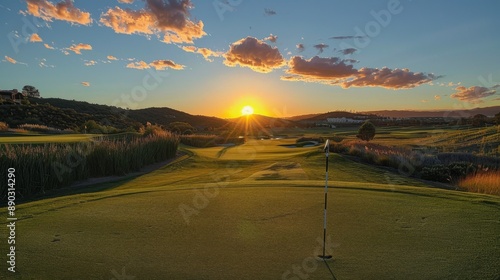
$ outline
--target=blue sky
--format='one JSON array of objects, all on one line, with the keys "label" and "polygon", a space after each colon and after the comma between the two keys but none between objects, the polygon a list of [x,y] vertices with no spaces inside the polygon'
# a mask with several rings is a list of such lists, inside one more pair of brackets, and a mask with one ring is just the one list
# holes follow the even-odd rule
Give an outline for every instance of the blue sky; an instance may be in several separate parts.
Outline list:
[{"label": "blue sky", "polygon": [[21,88],[27,84],[36,86],[44,97],[56,97],[131,108],[168,107],[196,114],[230,117],[239,115],[243,106],[250,105],[259,113],[274,116],[284,116],[340,110],[362,111],[388,109],[462,109],[500,105],[497,89],[500,82],[500,38],[497,34],[500,26],[500,1],[481,1],[480,5],[471,1],[398,1],[394,0],[368,1],[288,1],[212,0],[208,1],[114,0],[93,1],[29,0],[13,0],[0,4],[2,41],[0,51],[0,87],[4,89]]}]

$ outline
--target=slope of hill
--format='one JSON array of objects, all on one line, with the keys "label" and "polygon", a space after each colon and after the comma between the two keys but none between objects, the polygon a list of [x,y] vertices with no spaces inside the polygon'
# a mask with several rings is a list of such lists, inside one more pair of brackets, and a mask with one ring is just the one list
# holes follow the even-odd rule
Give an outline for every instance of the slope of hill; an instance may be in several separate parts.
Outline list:
[{"label": "slope of hill", "polygon": [[133,110],[129,110],[112,106],[96,104],[92,104],[87,102],[54,98],[29,98],[29,104],[19,104],[8,101],[0,103],[0,121],[6,122],[12,127],[27,123],[44,125],[60,129],[74,129],[81,126],[87,121],[92,120],[101,125],[110,126],[120,129],[125,129],[129,127],[136,129],[148,122],[166,126],[172,122],[186,122],[199,129],[208,128],[218,128],[227,124],[226,120],[214,117],[197,116],[169,108],[152,108]]},{"label": "slope of hill", "polygon": [[422,117],[430,117],[449,118],[454,117],[459,118],[463,117],[466,118],[471,117],[477,114],[482,114],[491,117],[500,112],[500,106],[490,106],[492,107],[476,108],[468,110],[465,109],[461,110],[449,110],[427,111],[398,110],[388,110],[372,111],[362,112],[365,114],[370,114],[382,116],[386,117],[399,118]]},{"label": "slope of hill", "polygon": [[166,126],[173,122],[186,122],[199,129],[208,128],[218,128],[227,124],[227,121],[219,118],[196,115],[192,115],[184,112],[165,107],[161,108],[154,107],[152,108],[141,109],[135,110],[128,110],[128,117],[129,117],[144,124],[147,122]]},{"label": "slope of hill", "polygon": [[[298,121],[323,121],[327,119],[328,118],[339,118],[346,117],[344,118],[362,119],[366,119],[372,117],[377,117],[375,116],[370,114],[358,113],[354,113],[342,111],[335,111],[333,112],[329,112],[321,114],[318,114],[308,118],[302,119],[298,119]],[[304,115],[307,116],[309,115]]]}]

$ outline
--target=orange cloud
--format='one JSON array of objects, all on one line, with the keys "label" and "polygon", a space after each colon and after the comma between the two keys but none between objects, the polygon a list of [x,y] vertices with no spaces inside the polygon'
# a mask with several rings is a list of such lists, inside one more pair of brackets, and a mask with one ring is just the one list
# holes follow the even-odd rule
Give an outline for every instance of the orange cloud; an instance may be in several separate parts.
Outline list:
[{"label": "orange cloud", "polygon": [[451,98],[454,98],[459,100],[462,101],[474,103],[478,103],[482,101],[481,99],[488,97],[492,95],[496,94],[496,90],[500,85],[496,85],[490,88],[479,86],[474,86],[467,88],[463,86],[459,86],[454,89],[458,92],[451,95]]},{"label": "orange cloud", "polygon": [[13,64],[17,64],[17,61],[14,59],[8,56],[5,56],[5,59],[9,62]]},{"label": "orange cloud", "polygon": [[209,57],[219,57],[223,54],[222,53],[214,51],[210,50],[212,49],[204,48],[198,48],[194,46],[182,46],[181,48],[185,51],[187,52],[196,53],[203,55],[204,59],[211,62],[214,61]]},{"label": "orange cloud", "polygon": [[40,36],[36,33],[33,33],[30,37],[29,41],[32,42],[41,42],[43,41]]},{"label": "orange cloud", "polygon": [[90,85],[90,83],[88,82],[81,82],[81,86],[82,85],[86,87],[89,87]]},{"label": "orange cloud", "polygon": [[87,66],[93,66],[97,64],[98,63],[94,60],[89,60],[91,61],[85,61],[84,65]]},{"label": "orange cloud", "polygon": [[45,43],[44,42],[44,47],[48,49],[53,49],[51,50],[55,49],[55,48]]},{"label": "orange cloud", "polygon": [[135,0],[118,0],[119,3],[132,4],[134,1]]},{"label": "orange cloud", "polygon": [[117,58],[111,55],[108,55],[107,58],[109,60],[119,60]]},{"label": "orange cloud", "polygon": [[348,64],[343,60],[336,57],[327,58],[323,58],[316,56],[308,60],[307,60],[300,56],[293,56],[288,64],[289,68],[286,72],[295,76],[291,76],[285,80],[298,80],[309,81],[324,80],[326,81],[335,80],[348,77],[354,75],[357,71],[352,65]]},{"label": "orange cloud", "polygon": [[184,65],[177,64],[174,62],[170,60],[156,60],[148,64],[148,63],[142,61],[128,63],[126,67],[129,68],[141,70],[146,69],[153,67],[157,70],[164,70],[167,68],[175,69],[176,70],[180,70],[184,69]]},{"label": "orange cloud", "polygon": [[271,34],[270,35],[270,36],[263,39],[265,41],[269,41],[273,43],[275,43],[277,40],[278,36]]},{"label": "orange cloud", "polygon": [[294,56],[288,63],[289,69],[285,72],[290,75],[281,77],[282,80],[312,82],[317,82],[332,85],[339,85],[344,88],[355,87],[381,87],[391,89],[406,89],[415,87],[422,84],[428,83],[440,77],[432,74],[416,73],[406,69],[390,69],[385,67],[381,69],[375,68],[362,68],[358,70],[354,68],[352,64],[353,60],[334,57],[328,58],[323,58],[316,56],[308,60],[298,56]]},{"label": "orange cloud", "polygon": [[81,50],[92,50],[92,46],[88,44],[86,44],[80,43],[76,45],[74,44],[68,48],[65,49],[68,50],[72,51],[76,54],[77,54],[81,55]]},{"label": "orange cloud", "polygon": [[167,68],[169,68],[177,70],[181,70],[186,66],[177,64],[170,60],[156,60],[152,62],[149,65],[157,70],[163,70]]},{"label": "orange cloud", "polygon": [[193,40],[202,37],[207,34],[203,30],[204,25],[202,21],[194,22],[189,19],[189,11],[192,7],[190,0],[170,1],[167,2],[155,0],[145,0],[145,8],[140,10],[122,9],[118,7],[108,9],[108,11],[101,16],[100,21],[104,25],[113,29],[116,33],[129,34],[144,34],[148,35],[155,34],[165,43],[193,43]]},{"label": "orange cloud", "polygon": [[285,61],[278,49],[269,45],[262,41],[252,37],[247,37],[231,44],[229,51],[224,55],[225,59],[224,64],[231,67],[238,65],[242,67],[247,67],[257,72],[268,73],[277,68],[282,67],[285,63]]},{"label": "orange cloud", "polygon": [[52,19],[55,19],[83,25],[88,25],[92,23],[92,20],[90,16],[90,13],[81,11],[73,5],[73,1],[69,0],[65,0],[60,2],[55,5],[49,1],[45,0],[26,0],[27,4],[27,12],[32,15],[41,18],[46,21],[52,21]]},{"label": "orange cloud", "polygon": [[381,69],[375,68],[361,68],[353,78],[347,81],[342,83],[342,87],[347,88],[352,86],[357,87],[381,87],[391,89],[407,89],[431,82],[440,77],[430,74],[412,72],[408,69],[390,69],[385,67]]},{"label": "orange cloud", "polygon": [[143,61],[138,61],[140,62],[132,62],[126,65],[128,66],[125,67],[129,68],[143,70],[141,69],[146,69],[150,68],[149,64]]}]

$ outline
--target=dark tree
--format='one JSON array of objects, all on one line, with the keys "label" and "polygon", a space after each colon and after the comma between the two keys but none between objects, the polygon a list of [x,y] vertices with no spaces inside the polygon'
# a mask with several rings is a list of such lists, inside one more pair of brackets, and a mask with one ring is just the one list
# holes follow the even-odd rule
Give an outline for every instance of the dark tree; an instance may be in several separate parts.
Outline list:
[{"label": "dark tree", "polygon": [[178,134],[192,134],[195,129],[195,128],[188,123],[184,122],[173,122],[168,125],[167,129],[172,132]]},{"label": "dark tree", "polygon": [[361,126],[358,131],[358,135],[356,135],[356,137],[367,142],[373,139],[375,135],[376,129],[374,125],[369,121],[365,121]]},{"label": "dark tree", "polygon": [[37,89],[33,86],[29,85],[25,85],[22,89],[22,92],[26,94],[29,97],[40,97],[40,93],[39,93],[38,89]]},{"label": "dark tree", "polygon": [[487,117],[485,115],[481,114],[477,114],[473,116],[472,121],[472,125],[476,127],[479,127],[484,126],[487,120]]},{"label": "dark tree", "polygon": [[496,124],[499,125],[500,125],[500,112],[495,115]]}]

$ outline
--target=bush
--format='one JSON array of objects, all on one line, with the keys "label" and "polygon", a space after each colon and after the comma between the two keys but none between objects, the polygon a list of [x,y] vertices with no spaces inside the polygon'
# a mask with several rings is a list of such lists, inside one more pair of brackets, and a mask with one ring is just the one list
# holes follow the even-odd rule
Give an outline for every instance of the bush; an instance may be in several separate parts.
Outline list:
[{"label": "bush", "polygon": [[55,128],[49,127],[45,125],[33,124],[22,124],[24,125],[19,125],[18,128],[24,130],[28,131],[32,131],[46,133],[62,133],[64,132],[60,130]]},{"label": "bush", "polygon": [[9,126],[8,125],[8,124],[4,122],[0,122],[0,131],[7,131]]},{"label": "bush", "polygon": [[358,135],[356,135],[356,137],[367,142],[373,139],[375,135],[376,129],[374,125],[369,121],[365,121],[361,126],[358,131]]},{"label": "bush", "polygon": [[439,165],[435,165],[428,167],[423,167],[421,173],[421,175],[422,179],[441,182],[450,182],[450,172],[449,168],[441,164],[437,164]]}]

